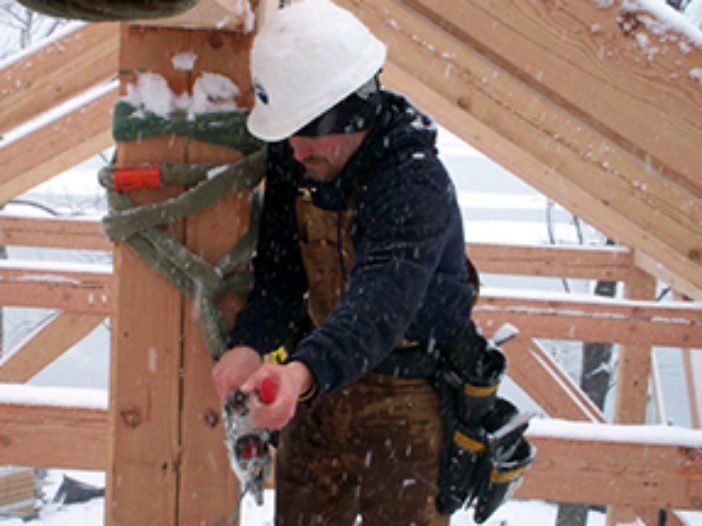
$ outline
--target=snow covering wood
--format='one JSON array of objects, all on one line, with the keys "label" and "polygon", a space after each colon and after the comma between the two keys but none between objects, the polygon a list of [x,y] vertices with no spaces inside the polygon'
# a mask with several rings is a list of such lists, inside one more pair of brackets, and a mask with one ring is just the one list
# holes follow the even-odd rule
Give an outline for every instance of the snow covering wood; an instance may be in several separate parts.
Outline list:
[{"label": "snow covering wood", "polygon": [[537,497],[549,500],[592,503],[649,508],[698,509],[702,488],[702,432],[667,426],[621,426],[568,422],[533,420],[528,435],[539,451],[537,458],[516,496],[523,498]]},{"label": "snow covering wood", "polygon": [[59,387],[40,387],[17,383],[0,383],[0,404],[7,405],[68,408],[75,408],[107,410],[107,392],[103,390]]}]

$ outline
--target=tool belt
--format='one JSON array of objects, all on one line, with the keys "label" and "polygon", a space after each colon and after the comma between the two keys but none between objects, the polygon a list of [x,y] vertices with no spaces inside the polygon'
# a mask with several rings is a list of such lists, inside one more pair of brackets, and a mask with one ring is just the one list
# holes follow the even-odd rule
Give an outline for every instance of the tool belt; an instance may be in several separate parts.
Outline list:
[{"label": "tool belt", "polygon": [[449,515],[462,507],[474,507],[474,522],[483,523],[516,490],[522,480],[524,472],[534,459],[536,450],[524,437],[530,415],[520,413],[513,404],[497,396],[498,388],[506,369],[506,360],[502,350],[493,343],[485,339],[472,321],[461,335],[449,345],[442,349],[438,374],[433,378],[433,384],[439,396],[444,418],[444,441],[436,499],[436,508],[440,513]]}]

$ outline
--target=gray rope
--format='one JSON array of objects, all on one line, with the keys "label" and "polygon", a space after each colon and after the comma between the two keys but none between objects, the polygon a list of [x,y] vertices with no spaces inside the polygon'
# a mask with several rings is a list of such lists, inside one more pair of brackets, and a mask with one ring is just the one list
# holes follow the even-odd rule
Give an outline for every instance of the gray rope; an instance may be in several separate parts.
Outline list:
[{"label": "gray rope", "polygon": [[[136,206],[129,195],[115,190],[115,166],[104,167],[98,175],[99,182],[107,191],[109,212],[102,220],[103,229],[112,242],[123,241],[144,261],[194,303],[198,312],[209,352],[215,359],[227,351],[224,339],[226,328],[216,300],[227,291],[245,296],[250,291],[253,281],[252,272],[239,270],[250,262],[257,242],[260,211],[262,204],[262,193],[258,187],[266,168],[266,151],[260,142],[252,138],[245,130],[243,112],[208,114],[191,119],[176,115],[169,119],[142,113],[123,100],[115,106],[113,132],[118,141],[136,140],[140,138],[171,133],[230,147],[251,154],[233,164],[187,164],[159,163],[160,187],[172,185],[193,186],[189,190],[163,202]],[[219,261],[212,265],[180,243],[171,232],[162,227],[207,207],[224,196],[241,189],[252,189],[250,228]]]}]

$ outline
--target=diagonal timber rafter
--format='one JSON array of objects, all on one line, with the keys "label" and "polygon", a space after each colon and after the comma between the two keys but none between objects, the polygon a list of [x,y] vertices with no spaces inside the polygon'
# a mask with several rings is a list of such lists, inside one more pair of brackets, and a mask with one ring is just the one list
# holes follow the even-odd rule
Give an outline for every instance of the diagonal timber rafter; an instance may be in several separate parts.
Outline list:
[{"label": "diagonal timber rafter", "polygon": [[[539,190],[557,201],[609,236],[627,244],[656,259],[666,271],[682,277],[679,284],[691,297],[702,298],[702,225],[702,201],[697,193],[696,175],[661,164],[621,139],[626,130],[613,130],[601,120],[594,124],[604,110],[596,108],[572,112],[573,101],[560,107],[560,97],[548,98],[545,93],[534,88],[538,75],[524,79],[527,73],[504,68],[505,58],[498,64],[472,45],[473,40],[457,38],[443,30],[448,21],[437,25],[435,11],[431,17],[423,16],[428,8],[423,2],[421,13],[415,9],[419,2],[398,2],[389,0],[374,2],[341,0],[341,4],[358,14],[389,46],[390,65],[384,71],[389,85],[399,85],[450,129]],[[617,91],[610,94],[625,110],[642,112],[666,134],[662,141],[699,144],[700,128],[687,127],[690,137],[682,136],[671,116],[661,128],[660,111],[654,114],[651,104],[632,108],[625,93]],[[560,62],[542,50],[545,74],[561,78],[568,72],[558,68]],[[698,166],[699,149],[691,147],[674,157],[687,166]],[[619,67],[629,83],[642,83],[641,73],[622,63]],[[505,0],[495,5],[494,24],[499,24],[503,4],[516,4]],[[458,2],[466,9],[477,9],[478,2]],[[687,109],[693,116],[701,111],[692,101]],[[478,24],[464,23],[460,28],[469,33]],[[511,33],[492,36],[510,42]],[[559,4],[561,9],[579,9],[571,4]],[[563,85],[553,85],[550,91],[567,88]],[[516,51],[510,45],[504,53]],[[463,16],[451,20],[470,20]],[[657,268],[649,268],[657,275]]]},{"label": "diagonal timber rafter", "polygon": [[0,70],[0,135],[5,132],[51,109],[99,83],[115,76],[117,69],[118,37],[118,26],[115,22],[102,24],[88,24],[42,46],[35,51],[11,62]]}]

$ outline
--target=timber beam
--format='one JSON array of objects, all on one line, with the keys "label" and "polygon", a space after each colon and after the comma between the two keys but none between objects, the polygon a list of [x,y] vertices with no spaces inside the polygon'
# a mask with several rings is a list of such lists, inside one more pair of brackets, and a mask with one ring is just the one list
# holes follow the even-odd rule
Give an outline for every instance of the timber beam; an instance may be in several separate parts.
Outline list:
[{"label": "timber beam", "polygon": [[615,281],[623,281],[627,279],[633,267],[633,257],[630,250],[620,247],[574,247],[539,245],[510,245],[494,243],[469,243],[466,247],[466,253],[481,274],[522,275],[545,277]]},{"label": "timber beam", "polygon": [[[624,426],[562,422],[552,423],[548,421],[534,421],[527,437],[538,449],[536,460],[525,476],[524,483],[517,493],[518,498],[595,503],[681,509],[696,509],[702,496],[702,458],[699,443],[689,444],[681,439],[677,431],[669,428],[637,426],[629,430]],[[108,463],[107,448],[107,413],[100,409],[63,407],[39,405],[0,404],[0,463],[41,467],[61,467],[79,469],[105,469]],[[140,425],[138,413],[124,412],[120,418],[134,426]],[[658,438],[657,442],[645,441],[649,433]],[[610,438],[623,433],[625,438]]]},{"label": "timber beam", "polygon": [[114,246],[106,237],[98,220],[66,218],[45,218],[18,216],[0,215],[0,245],[23,246],[85,250],[112,251]]},{"label": "timber beam", "polygon": [[702,501],[702,440],[699,432],[665,426],[630,426],[546,420],[533,420],[527,435],[538,451],[536,459],[524,478],[524,483],[516,493],[516,497],[560,502],[595,503],[648,509],[699,509]]},{"label": "timber beam", "polygon": [[504,343],[502,347],[505,351],[509,361],[508,376],[518,385],[551,417],[572,420],[581,420],[594,422],[605,423],[606,419],[600,410],[582,390],[555,361],[552,356],[533,341],[520,335]]},{"label": "timber beam", "polygon": [[78,469],[105,470],[108,464],[107,451],[107,413],[105,409],[48,405],[30,405],[18,403],[11,404],[3,403],[0,407],[0,464],[21,465],[31,467],[48,467]]},{"label": "timber beam", "polygon": [[[702,151],[698,147],[702,132],[702,91],[689,74],[702,52],[696,47],[687,55],[669,49],[649,64],[636,61],[643,54],[633,38],[623,35],[614,13],[587,2],[561,2],[555,5],[520,1],[461,0],[448,4],[432,0],[338,1],[358,15],[389,47],[389,64],[383,76],[389,85],[396,85],[460,137],[610,237],[638,249],[657,260],[668,272],[681,277],[682,292],[694,298],[702,298],[702,190],[694,167],[702,166]],[[519,29],[523,23],[540,28],[522,34]],[[664,102],[675,106],[671,113],[663,112]],[[675,84],[668,81],[673,72],[678,72]],[[664,149],[673,144],[675,153],[666,154]],[[606,52],[602,60],[597,55],[603,47]]]},{"label": "timber beam", "polygon": [[85,25],[39,48],[35,51],[12,62],[0,70],[0,135],[5,132],[48,111],[84,91],[116,75],[119,35],[117,22]]},{"label": "timber beam", "polygon": [[41,183],[110,147],[113,143],[111,131],[112,109],[117,99],[117,89],[108,86],[103,93],[86,102],[74,110],[9,143],[0,143],[0,204],[5,203]]},{"label": "timber beam", "polygon": [[70,312],[109,315],[111,311],[112,267],[108,265],[64,263],[53,262],[50,266],[28,262],[0,261],[0,305],[52,309],[57,309]]},{"label": "timber beam", "polygon": [[553,339],[678,347],[690,347],[697,348],[702,346],[702,309],[679,304],[663,304],[652,301],[638,301],[593,299],[587,296],[562,295],[549,295],[543,294],[539,297],[509,295],[500,293],[494,289],[484,289],[474,309],[474,317],[483,330],[489,333],[507,322],[519,328],[521,335],[531,338]]},{"label": "timber beam", "polygon": [[[109,468],[107,475],[105,524],[226,524],[239,487],[229,464],[218,419],[220,405],[211,378],[212,359],[205,347],[197,309],[122,242],[117,244],[114,255],[115,297],[111,335]],[[242,91],[235,101],[240,109],[251,107],[253,94],[249,78],[248,57],[253,36],[228,31],[172,29],[123,25],[120,43],[120,82],[123,91],[145,70],[164,76],[174,94],[191,93],[196,81],[205,72],[226,76]],[[196,254],[212,264],[219,260],[248,229],[250,213],[250,191],[225,194],[213,205],[171,226],[175,237]],[[243,155],[231,149],[167,134],[117,144],[117,162],[231,163]],[[171,187],[164,189],[134,192],[130,196],[139,204],[162,201],[176,195],[181,188]],[[229,324],[242,301],[228,294],[219,306]],[[191,71],[174,68],[172,58],[186,51],[198,57]],[[121,416],[126,412],[141,415],[138,425],[131,425]]]},{"label": "timber beam", "polygon": [[8,353],[9,357],[0,363],[0,382],[25,383],[89,334],[101,323],[105,320],[106,316],[102,314],[89,314],[62,312],[44,324],[37,330],[19,348]]}]

